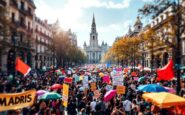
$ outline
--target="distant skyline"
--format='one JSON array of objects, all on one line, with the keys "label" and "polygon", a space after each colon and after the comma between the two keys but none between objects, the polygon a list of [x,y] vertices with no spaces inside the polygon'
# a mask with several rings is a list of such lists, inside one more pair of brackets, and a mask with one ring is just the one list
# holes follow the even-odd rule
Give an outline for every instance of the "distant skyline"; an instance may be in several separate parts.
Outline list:
[{"label": "distant skyline", "polygon": [[[84,42],[85,40],[88,46],[89,43],[91,26],[93,15],[94,12],[95,17],[98,35],[99,45],[101,45],[102,41],[107,42],[109,46],[111,46],[117,36],[121,36],[127,33],[128,31],[129,25],[133,26],[139,13],[138,14],[138,9],[142,7],[146,1],[147,2],[151,1],[153,0],[35,0],[36,7],[36,15],[43,20],[47,19],[49,23],[53,23],[57,20],[59,20],[61,28],[66,31],[70,29],[77,34],[78,46],[83,47]],[[145,23],[147,22],[142,20],[144,24]]]}]

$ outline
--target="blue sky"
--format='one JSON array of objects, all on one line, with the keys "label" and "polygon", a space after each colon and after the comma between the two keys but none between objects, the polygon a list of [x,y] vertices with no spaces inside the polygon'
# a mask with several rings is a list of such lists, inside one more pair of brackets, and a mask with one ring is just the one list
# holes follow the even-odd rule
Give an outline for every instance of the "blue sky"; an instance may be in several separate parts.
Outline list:
[{"label": "blue sky", "polygon": [[[138,9],[142,7],[145,3],[153,0],[35,0],[36,7],[37,7],[36,11],[36,15],[42,19],[47,19],[49,23],[53,23],[58,19],[60,23],[60,25],[63,30],[67,30],[71,27],[71,30],[77,34],[78,43],[78,47],[79,46],[83,47],[83,44],[85,40],[87,44],[89,44],[91,24],[92,22],[93,13],[94,13],[97,27],[99,43],[101,45],[102,41],[106,42],[111,46],[117,36],[121,36],[125,34],[128,30],[129,25],[131,25],[132,26],[135,22],[138,15]],[[143,23],[148,23],[145,21],[143,21]]]}]

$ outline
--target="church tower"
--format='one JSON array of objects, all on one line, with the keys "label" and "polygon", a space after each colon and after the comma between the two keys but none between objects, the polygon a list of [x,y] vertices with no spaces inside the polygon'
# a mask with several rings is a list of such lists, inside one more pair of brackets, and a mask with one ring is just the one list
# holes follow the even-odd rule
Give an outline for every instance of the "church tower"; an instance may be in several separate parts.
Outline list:
[{"label": "church tower", "polygon": [[90,46],[93,47],[97,47],[98,45],[98,34],[96,30],[96,26],[94,14],[93,13],[93,18],[91,27],[90,40]]}]

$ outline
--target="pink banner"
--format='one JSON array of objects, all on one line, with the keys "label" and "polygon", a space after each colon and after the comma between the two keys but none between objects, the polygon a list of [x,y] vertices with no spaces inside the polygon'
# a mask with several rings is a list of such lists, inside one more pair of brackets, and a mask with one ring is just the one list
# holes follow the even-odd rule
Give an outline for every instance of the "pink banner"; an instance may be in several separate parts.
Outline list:
[{"label": "pink banner", "polygon": [[110,77],[108,76],[104,76],[103,78],[103,82],[106,83],[110,83]]},{"label": "pink banner", "polygon": [[122,71],[122,68],[116,68],[116,71]]}]

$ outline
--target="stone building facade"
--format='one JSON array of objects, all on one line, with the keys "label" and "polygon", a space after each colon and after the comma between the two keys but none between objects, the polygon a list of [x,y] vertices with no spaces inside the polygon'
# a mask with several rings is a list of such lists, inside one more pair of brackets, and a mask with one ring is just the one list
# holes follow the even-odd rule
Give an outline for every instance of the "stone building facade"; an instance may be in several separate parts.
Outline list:
[{"label": "stone building facade", "polygon": [[[41,69],[43,65],[44,66],[49,67],[53,64],[53,60],[55,60],[53,57],[53,53],[52,48],[53,42],[52,29],[50,29],[50,25],[45,21],[43,21],[37,18],[35,14],[36,7],[33,0],[1,0],[0,3],[0,7],[4,9],[5,9],[6,12],[1,12],[1,16],[3,15],[7,20],[8,24],[7,25],[8,28],[7,33],[9,33],[5,36],[3,36],[3,32],[1,29],[0,34],[0,73],[4,73],[13,74],[15,73],[15,61],[16,57],[19,57],[33,69]],[[0,29],[3,24],[4,23],[0,21]]]}]

